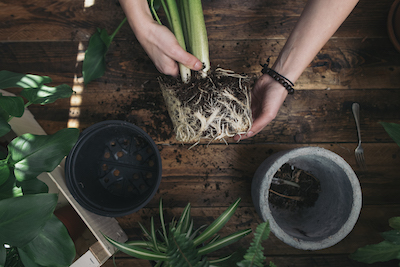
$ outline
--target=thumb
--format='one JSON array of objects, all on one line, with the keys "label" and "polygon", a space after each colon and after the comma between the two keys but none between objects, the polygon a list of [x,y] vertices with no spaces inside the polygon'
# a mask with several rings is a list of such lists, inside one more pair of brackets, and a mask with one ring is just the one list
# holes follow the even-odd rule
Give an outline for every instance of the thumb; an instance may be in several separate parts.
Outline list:
[{"label": "thumb", "polygon": [[180,49],[175,51],[174,55],[171,55],[171,58],[180,63],[193,70],[198,71],[202,69],[203,67],[203,65],[201,61],[193,55],[187,52],[182,48],[179,46]]}]

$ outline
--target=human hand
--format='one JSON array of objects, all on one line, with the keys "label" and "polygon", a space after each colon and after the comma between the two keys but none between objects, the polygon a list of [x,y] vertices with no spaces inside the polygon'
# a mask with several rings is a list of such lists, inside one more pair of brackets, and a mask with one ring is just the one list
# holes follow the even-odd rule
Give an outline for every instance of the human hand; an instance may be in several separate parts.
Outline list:
[{"label": "human hand", "polygon": [[264,73],[257,81],[251,93],[251,107],[253,119],[253,123],[251,128],[247,134],[237,135],[234,138],[235,141],[246,139],[251,137],[258,133],[268,124],[275,118],[278,112],[288,93],[286,89],[282,85],[276,81],[270,76]]},{"label": "human hand", "polygon": [[203,65],[201,61],[191,54],[185,51],[179,44],[173,33],[166,27],[156,23],[152,23],[146,28],[146,32],[138,33],[136,35],[139,41],[146,52],[155,65],[158,70],[162,73],[176,77],[179,75],[179,71],[178,62],[193,70],[197,71],[202,69]]}]

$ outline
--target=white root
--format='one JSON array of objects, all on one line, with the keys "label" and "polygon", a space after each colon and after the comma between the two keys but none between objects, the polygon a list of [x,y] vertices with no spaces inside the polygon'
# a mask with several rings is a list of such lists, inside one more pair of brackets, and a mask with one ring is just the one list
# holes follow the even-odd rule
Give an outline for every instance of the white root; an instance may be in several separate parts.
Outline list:
[{"label": "white root", "polygon": [[[208,76],[211,93],[204,88],[198,88],[196,92],[183,104],[179,99],[174,90],[168,87],[160,81],[161,87],[174,128],[177,140],[184,143],[194,143],[192,147],[196,145],[204,139],[208,139],[211,142],[215,140],[222,140],[227,143],[225,138],[247,133],[252,124],[252,119],[250,105],[250,92],[249,83],[250,79],[246,76],[234,73],[233,71],[218,68],[215,72],[217,77],[227,76],[234,80],[236,78],[240,92],[233,92],[234,89],[228,87],[218,88],[219,85]],[[242,97],[238,98],[239,94]]]}]

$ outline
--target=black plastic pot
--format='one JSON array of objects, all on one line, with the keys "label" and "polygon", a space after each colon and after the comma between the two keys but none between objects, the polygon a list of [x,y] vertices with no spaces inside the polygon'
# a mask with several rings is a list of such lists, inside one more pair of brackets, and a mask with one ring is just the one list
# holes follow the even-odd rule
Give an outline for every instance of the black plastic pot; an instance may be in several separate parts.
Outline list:
[{"label": "black plastic pot", "polygon": [[95,124],[83,131],[78,141],[71,151],[67,158],[65,167],[66,183],[72,195],[81,206],[90,211],[99,215],[111,217],[119,217],[136,212],[150,201],[158,189],[161,180],[162,168],[160,154],[154,142],[142,129],[128,122],[111,120]]}]

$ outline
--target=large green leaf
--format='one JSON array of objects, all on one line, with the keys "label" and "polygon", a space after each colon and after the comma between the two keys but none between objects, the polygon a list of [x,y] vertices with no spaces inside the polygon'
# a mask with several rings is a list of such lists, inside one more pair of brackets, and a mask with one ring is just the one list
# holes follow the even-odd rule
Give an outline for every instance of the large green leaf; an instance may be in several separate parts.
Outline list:
[{"label": "large green leaf", "polygon": [[71,96],[73,92],[72,88],[68,85],[67,84],[63,84],[55,87],[51,87],[44,85],[38,88],[28,88],[24,89],[21,93],[21,95],[25,97],[30,103],[35,104],[39,104],[43,105],[55,102],[58,99],[63,98],[67,98]]},{"label": "large green leaf", "polygon": [[1,114],[5,114],[6,113],[9,115],[16,117],[20,117],[23,115],[25,107],[24,106],[24,102],[22,98],[18,96],[4,96],[0,93],[0,104]]},{"label": "large green leaf", "polygon": [[6,160],[0,160],[0,186],[4,184],[7,180],[10,175],[10,171]]},{"label": "large green leaf", "polygon": [[0,245],[0,265],[1,267],[5,265],[6,259],[6,250],[4,246],[5,245]]},{"label": "large green leaf", "polygon": [[57,267],[69,266],[72,262],[75,256],[75,247],[73,242],[69,235],[67,230],[61,221],[52,215],[50,219],[47,221],[42,230],[35,239],[34,239],[25,246],[21,248],[25,253],[39,265]]},{"label": "large green leaf", "polygon": [[350,255],[350,258],[362,262],[370,264],[377,262],[385,262],[394,259],[400,259],[400,245],[394,245],[393,243],[386,241],[376,244],[368,245],[364,247],[360,248],[354,253]]},{"label": "large green leaf", "polygon": [[389,226],[396,230],[400,231],[400,217],[393,217],[389,219]]},{"label": "large green leaf", "polygon": [[[5,118],[0,115],[0,137],[5,135],[6,134],[11,131],[11,127],[7,120],[9,120]],[[1,110],[0,112],[1,114]]]},{"label": "large green leaf", "polygon": [[34,262],[34,260],[29,257],[26,252],[25,253],[22,249],[18,248],[18,252],[19,256],[20,259],[23,264],[24,267],[43,267]]},{"label": "large green leaf", "polygon": [[23,196],[21,188],[16,186],[16,180],[12,172],[9,176],[5,183],[3,183],[0,187],[0,200],[8,198]]},{"label": "large green leaf", "polygon": [[383,122],[380,122],[380,123],[384,128],[391,138],[400,146],[400,124]]},{"label": "large green leaf", "polygon": [[392,231],[387,231],[383,233],[382,232],[382,236],[385,240],[390,242],[396,245],[400,245],[400,231],[396,230],[390,230]]},{"label": "large green leaf", "polygon": [[105,29],[99,29],[91,36],[87,50],[86,50],[82,68],[82,72],[84,80],[84,84],[87,85],[91,81],[101,77],[104,75],[106,68],[105,57],[109,47],[112,41],[119,30],[122,26],[127,20],[125,17],[124,19],[119,25],[113,33],[110,36]]},{"label": "large green leaf", "polygon": [[46,183],[38,179],[30,179],[32,180],[28,180],[16,183],[22,188],[22,191],[24,195],[31,194],[48,193],[49,189]]},{"label": "large green leaf", "polygon": [[51,172],[69,152],[78,139],[79,134],[79,130],[74,128],[65,128],[52,135],[39,135],[25,134],[14,139],[8,146],[9,152],[12,155],[9,161],[14,170],[14,175],[18,181],[22,181],[36,178],[36,176],[43,172]]},{"label": "large green leaf", "polygon": [[108,50],[108,47],[101,36],[107,34],[106,29],[98,29],[90,38],[88,47],[85,53],[85,57],[83,62],[82,71],[83,76],[85,85],[94,80],[103,76],[106,69],[105,56]]},{"label": "large green leaf", "polygon": [[13,198],[4,199],[0,201],[0,244],[6,243],[13,246],[21,247],[25,245],[36,237],[52,214],[57,203],[57,194],[36,194],[34,195],[29,195]]},{"label": "large green leaf", "polygon": [[12,72],[4,70],[0,72],[0,89],[10,88],[14,87],[29,88],[38,88],[42,85],[46,83],[50,83],[52,81],[49,77],[45,76],[41,76],[29,74],[24,74]]}]

